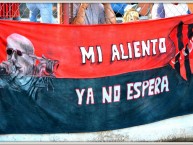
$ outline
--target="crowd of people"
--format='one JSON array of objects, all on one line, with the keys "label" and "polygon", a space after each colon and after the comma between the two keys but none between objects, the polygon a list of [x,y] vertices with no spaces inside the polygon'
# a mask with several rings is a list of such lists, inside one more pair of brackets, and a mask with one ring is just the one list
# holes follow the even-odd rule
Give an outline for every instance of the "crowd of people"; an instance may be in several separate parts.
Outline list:
[{"label": "crowd of people", "polygon": [[[165,18],[175,16],[190,14],[191,12],[187,4],[185,3],[157,3],[153,4],[147,3],[141,4],[143,3],[89,3],[74,3],[72,8],[73,12],[73,18],[70,24],[88,24],[86,25],[95,24],[113,24],[117,23],[117,17],[122,18],[122,22],[126,22],[135,21],[146,19],[154,19]],[[53,16],[53,3],[25,3],[29,11],[29,20],[32,22],[37,22],[37,17],[40,12],[41,22],[46,23],[57,23],[55,18]],[[20,12],[20,3],[0,3],[0,19],[16,20],[21,21]]]}]

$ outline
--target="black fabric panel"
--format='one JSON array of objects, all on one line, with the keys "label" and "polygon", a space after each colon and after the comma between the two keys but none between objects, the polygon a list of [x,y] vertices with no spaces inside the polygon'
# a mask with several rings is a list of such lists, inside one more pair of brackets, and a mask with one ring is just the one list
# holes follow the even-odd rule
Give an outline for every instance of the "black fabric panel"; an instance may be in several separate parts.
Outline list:
[{"label": "black fabric panel", "polygon": [[[135,72],[102,78],[90,79],[59,79],[55,78],[51,79],[52,90],[47,87],[40,87],[40,84],[37,89],[33,88],[36,97],[31,96],[27,89],[19,89],[19,90],[11,88],[10,85],[6,86],[1,85],[0,92],[0,134],[23,133],[63,133],[86,132],[93,132],[118,129],[140,125],[154,122],[176,116],[193,113],[193,97],[190,91],[193,90],[193,84],[192,80],[189,82],[184,81],[175,70],[168,65],[164,67],[146,71]],[[167,75],[169,83],[169,92],[164,92],[156,95],[150,96],[146,92],[144,97],[132,100],[127,100],[127,83],[141,82],[147,80],[159,77],[161,78]],[[102,87],[114,86],[115,85],[121,85],[121,96],[119,102],[115,102],[103,104],[102,101]],[[94,104],[86,104],[87,92],[87,88],[92,88],[94,93]],[[78,105],[78,98],[75,89],[85,89],[85,93],[83,97],[83,101],[82,105]],[[33,78],[33,82],[39,81],[40,78]],[[1,80],[6,80],[6,76],[1,76]]]}]

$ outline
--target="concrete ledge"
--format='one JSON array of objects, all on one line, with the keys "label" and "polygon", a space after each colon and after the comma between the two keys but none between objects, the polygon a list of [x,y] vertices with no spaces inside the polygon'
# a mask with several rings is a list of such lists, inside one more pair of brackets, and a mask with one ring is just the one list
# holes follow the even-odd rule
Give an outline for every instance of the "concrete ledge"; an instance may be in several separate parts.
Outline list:
[{"label": "concrete ledge", "polygon": [[6,142],[19,141],[33,141],[43,142],[52,141],[61,142],[59,141],[66,142],[154,142],[179,141],[188,142],[193,141],[193,114],[189,115],[188,115],[176,117],[153,123],[145,125],[128,128],[110,131],[97,132],[91,133],[75,133],[69,134],[71,133],[59,134],[42,134],[38,135],[26,134],[20,134],[14,135],[16,134],[8,135],[0,135],[0,141]]}]

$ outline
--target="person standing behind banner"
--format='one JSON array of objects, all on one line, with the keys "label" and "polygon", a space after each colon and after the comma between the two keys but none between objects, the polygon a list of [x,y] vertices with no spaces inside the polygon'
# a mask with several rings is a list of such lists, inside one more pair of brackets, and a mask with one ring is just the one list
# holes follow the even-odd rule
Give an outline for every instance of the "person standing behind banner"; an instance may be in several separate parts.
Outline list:
[{"label": "person standing behind banner", "polygon": [[30,10],[30,21],[33,22],[37,22],[38,11],[39,12],[40,10],[41,20],[44,23],[56,23],[55,19],[54,19],[52,10],[53,6],[53,4],[51,3],[26,3],[27,8]]},{"label": "person standing behind banner", "polygon": [[139,19],[139,12],[136,10],[132,8],[131,9],[127,9],[124,13],[123,19],[123,23],[128,22],[134,21],[138,21]]},{"label": "person standing behind banner", "polygon": [[19,5],[21,4],[17,3],[0,3],[0,19],[9,20],[19,20],[17,21],[21,20],[20,13]]},{"label": "person standing behind banner", "polygon": [[178,16],[183,15],[189,14],[191,13],[189,9],[187,4],[183,3],[170,3],[172,4],[165,3],[167,4],[159,3],[155,3],[152,8],[152,19],[163,18]]},{"label": "person standing behind banner", "polygon": [[86,25],[93,24],[115,24],[116,22],[116,17],[114,11],[112,9],[110,4],[109,3],[105,3],[101,4],[101,3],[96,4],[92,3],[93,4],[84,3],[80,3],[82,4],[73,4],[73,19],[72,24],[88,24]]}]

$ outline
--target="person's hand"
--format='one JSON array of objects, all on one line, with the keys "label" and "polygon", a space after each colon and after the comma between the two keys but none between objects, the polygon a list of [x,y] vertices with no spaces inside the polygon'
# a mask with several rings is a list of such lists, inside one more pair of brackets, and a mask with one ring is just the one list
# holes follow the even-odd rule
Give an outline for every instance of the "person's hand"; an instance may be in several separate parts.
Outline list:
[{"label": "person's hand", "polygon": [[81,3],[81,7],[84,7],[82,8],[87,9],[89,5],[88,3]]}]

